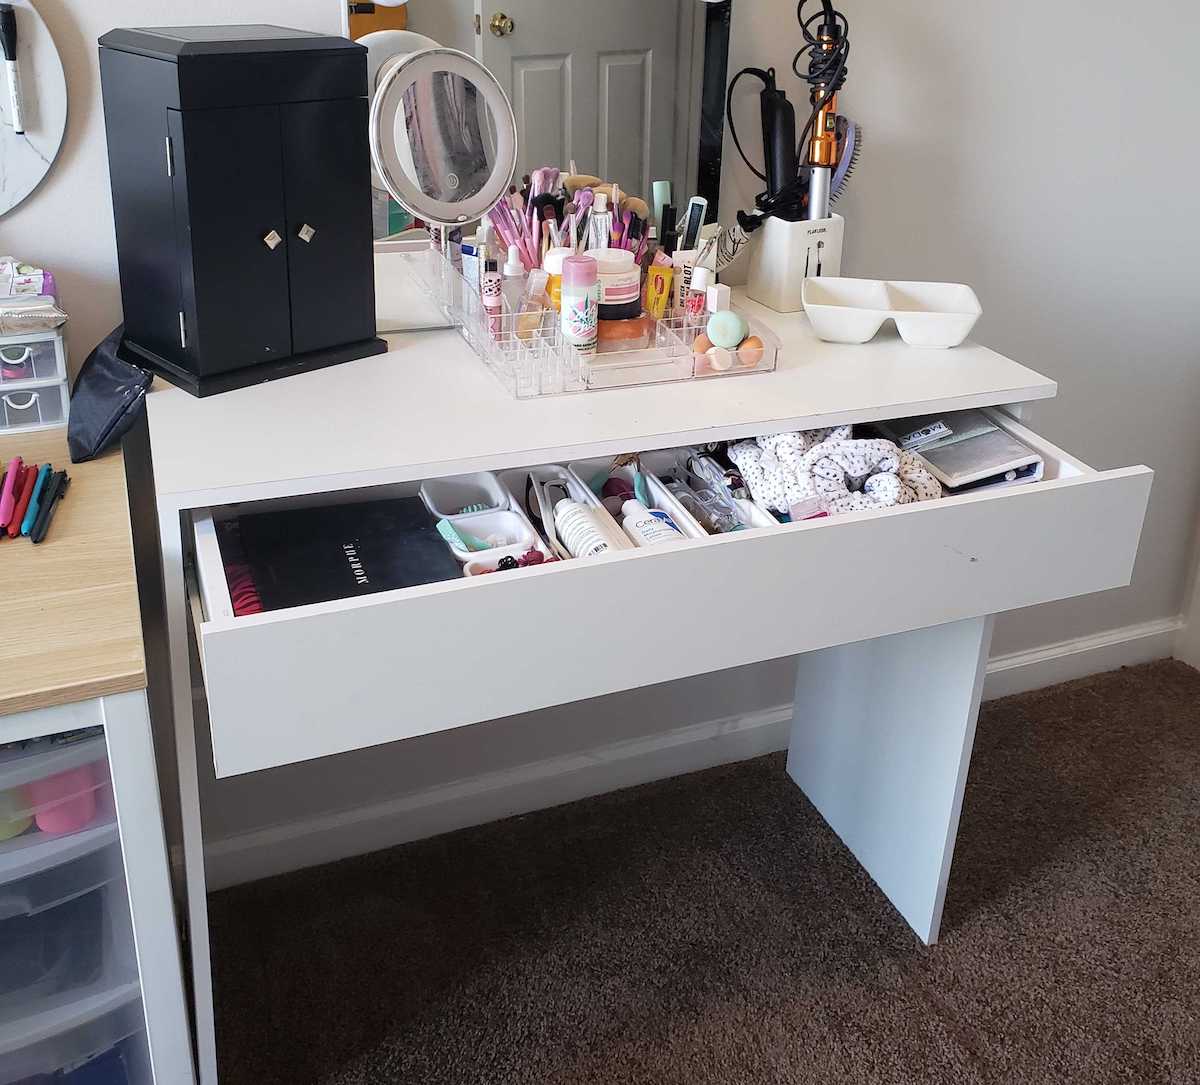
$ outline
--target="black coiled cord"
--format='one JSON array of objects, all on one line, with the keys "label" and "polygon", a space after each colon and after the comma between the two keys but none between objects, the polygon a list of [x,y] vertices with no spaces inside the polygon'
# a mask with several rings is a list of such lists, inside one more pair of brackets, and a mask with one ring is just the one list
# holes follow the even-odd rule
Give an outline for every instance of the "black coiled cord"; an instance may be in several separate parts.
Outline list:
[{"label": "black coiled cord", "polygon": [[[848,17],[833,7],[832,0],[820,0],[820,9],[805,18],[804,7],[812,0],[797,0],[797,16],[804,42],[793,58],[792,71],[812,88],[824,86],[813,102],[810,114],[800,134],[797,151],[800,172],[796,178],[773,196],[764,191],[755,198],[755,205],[759,214],[738,211],[738,223],[749,233],[758,228],[765,216],[776,215],[795,222],[803,217],[803,204],[809,184],[809,171],[805,164],[808,152],[808,139],[817,117],[826,101],[840,90],[845,82],[850,46]],[[734,87],[743,75],[752,75],[766,81],[767,73],[755,68],[745,68],[738,72],[729,84],[726,107],[731,137],[741,159],[756,177],[765,181],[765,174],[749,161],[737,136],[732,107]],[[826,50],[818,32],[835,30],[833,48]],[[807,56],[807,71],[802,71],[800,66]]]},{"label": "black coiled cord", "polygon": [[[815,87],[824,86],[823,91],[816,96],[807,122],[800,135],[797,153],[798,162],[803,166],[807,152],[808,136],[819,112],[827,100],[838,92],[845,83],[850,45],[848,17],[833,8],[831,0],[822,0],[822,9],[804,19],[803,12],[807,0],[797,0],[797,16],[805,42],[793,57],[792,68],[795,75],[809,84],[815,94]],[[820,36],[813,33],[812,27],[819,22],[821,28],[835,31],[833,48],[826,50]],[[809,59],[807,73],[800,70],[801,60],[807,55]]]}]

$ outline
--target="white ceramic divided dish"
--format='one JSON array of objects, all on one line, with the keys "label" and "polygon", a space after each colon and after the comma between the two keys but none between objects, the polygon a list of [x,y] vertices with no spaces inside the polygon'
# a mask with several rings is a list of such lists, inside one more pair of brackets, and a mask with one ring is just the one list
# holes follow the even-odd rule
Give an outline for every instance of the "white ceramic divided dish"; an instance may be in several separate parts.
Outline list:
[{"label": "white ceramic divided dish", "polygon": [[886,282],[891,308],[891,314],[904,341],[913,347],[948,348],[960,345],[968,336],[982,314],[981,304],[972,288],[963,283]]},{"label": "white ceramic divided dish", "polygon": [[893,319],[903,340],[910,346],[930,348],[948,348],[960,345],[970,333],[982,312],[978,298],[970,287],[963,284],[909,282],[823,277],[805,279],[802,289],[804,306],[815,333],[825,341],[841,343],[865,343],[875,336],[886,320]]}]

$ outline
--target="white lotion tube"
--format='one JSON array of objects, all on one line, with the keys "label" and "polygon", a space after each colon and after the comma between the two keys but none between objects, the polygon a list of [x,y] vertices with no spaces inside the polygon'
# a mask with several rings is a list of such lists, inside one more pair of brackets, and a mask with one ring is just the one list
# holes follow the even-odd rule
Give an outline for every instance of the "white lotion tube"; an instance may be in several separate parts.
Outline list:
[{"label": "white lotion tube", "polygon": [[593,509],[569,498],[564,498],[556,503],[554,510],[555,526],[559,536],[569,553],[576,558],[588,557],[607,552],[612,548],[605,534],[601,529]]},{"label": "white lotion tube", "polygon": [[660,510],[650,510],[637,499],[628,499],[622,506],[623,519],[622,526],[626,533],[638,547],[649,547],[683,538],[682,533],[667,514]]}]

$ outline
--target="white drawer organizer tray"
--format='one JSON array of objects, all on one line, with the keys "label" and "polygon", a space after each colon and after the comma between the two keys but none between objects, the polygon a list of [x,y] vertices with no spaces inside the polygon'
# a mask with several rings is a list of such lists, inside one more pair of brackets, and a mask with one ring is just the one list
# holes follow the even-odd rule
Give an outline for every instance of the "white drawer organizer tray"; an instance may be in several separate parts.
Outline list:
[{"label": "white drawer organizer tray", "polygon": [[[996,421],[1039,452],[1046,462],[1043,482],[912,505],[700,537],[644,548],[254,615],[234,618],[214,521],[279,503],[248,503],[193,511],[194,568],[199,590],[192,607],[208,699],[216,773],[222,777],[396,740],[607,693],[1102,590],[1129,582],[1152,474],[1141,467],[1099,473],[995,410]],[[300,506],[414,493],[416,482],[280,500]],[[353,666],[343,669],[330,663],[336,645],[354,645]],[[463,655],[471,640],[480,646],[466,670]],[[636,615],[646,615],[648,633],[639,635]]]},{"label": "white drawer organizer tray", "polygon": [[32,431],[66,423],[69,405],[65,345],[61,331],[35,332],[0,337],[0,433]]},{"label": "white drawer organizer tray", "polygon": [[888,319],[894,320],[902,340],[912,347],[948,348],[960,345],[968,336],[983,312],[978,299],[971,287],[962,284],[884,281],[880,280],[829,277],[805,279],[802,286],[804,306],[814,331],[823,340],[838,343],[861,344],[873,338]]},{"label": "white drawer organizer tray", "polygon": [[693,354],[692,344],[704,321],[691,326],[681,316],[655,321],[646,348],[604,352],[584,357],[561,338],[556,313],[549,313],[540,330],[526,337],[517,336],[516,316],[506,309],[500,316],[491,316],[484,310],[481,297],[448,259],[426,245],[418,249],[392,251],[387,258],[404,263],[403,278],[417,282],[453,326],[457,327],[476,355],[514,396],[523,398],[672,381],[718,378],[772,372],[776,367],[781,342],[771,329],[745,312],[750,332],[764,343],[762,353],[737,356],[727,370],[714,370],[705,354]]},{"label": "white drawer organizer tray", "polygon": [[[47,1075],[74,1066],[145,1030],[141,994],[120,845],[110,797],[91,822],[77,832],[49,833],[32,828],[0,844],[0,953],[18,965],[14,975],[0,974],[0,1085]],[[62,746],[36,744],[27,750],[12,750],[0,755],[0,789],[11,794],[38,781],[87,766],[98,769],[94,776],[107,788],[108,770],[105,737],[98,736]],[[148,1072],[130,1080],[149,1080]]]}]

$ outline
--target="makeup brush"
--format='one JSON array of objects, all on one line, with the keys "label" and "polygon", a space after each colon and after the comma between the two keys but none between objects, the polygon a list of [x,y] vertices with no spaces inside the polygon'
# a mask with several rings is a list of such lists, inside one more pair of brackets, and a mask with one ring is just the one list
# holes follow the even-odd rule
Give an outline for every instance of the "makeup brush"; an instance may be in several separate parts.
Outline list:
[{"label": "makeup brush", "polygon": [[557,219],[557,207],[552,203],[545,205],[542,209],[542,218],[546,226],[545,228],[549,235],[552,245],[557,248],[560,244],[560,236],[559,225]]},{"label": "makeup brush", "polygon": [[531,270],[539,265],[539,260],[535,258],[534,250],[530,246],[524,227],[524,219],[513,210],[506,200],[501,200],[488,214],[488,218],[506,246],[516,245],[526,269]]},{"label": "makeup brush", "polygon": [[543,206],[541,210],[542,228],[542,235],[541,254],[543,263],[547,249],[558,244],[554,239],[557,232],[557,225],[554,206],[552,202]]},{"label": "makeup brush", "polygon": [[576,245],[576,235],[575,231],[576,225],[577,206],[572,200],[564,205],[564,216],[561,243],[574,249]]},{"label": "makeup brush", "polygon": [[631,218],[623,240],[623,246],[632,251],[637,251],[645,234],[646,221],[627,211]]},{"label": "makeup brush", "polygon": [[644,220],[649,219],[650,215],[650,209],[647,203],[643,200],[635,196],[624,196],[621,205],[621,211],[631,211],[636,215]]},{"label": "makeup brush", "polygon": [[589,189],[603,184],[603,180],[596,176],[577,174],[573,172],[563,178],[563,185],[570,196],[574,197],[580,189]]},{"label": "makeup brush", "polygon": [[549,196],[552,187],[551,174],[551,167],[540,167],[533,170],[531,175],[530,192],[526,202],[527,208],[526,213],[531,233],[540,228],[537,224],[541,222],[540,206],[538,201],[544,196]]},{"label": "makeup brush", "polygon": [[626,247],[625,242],[634,215],[629,210],[619,214],[619,217],[614,217],[614,224],[612,232],[612,239],[613,247],[622,248]]},{"label": "makeup brush", "polygon": [[577,248],[581,245],[586,234],[587,223],[592,205],[594,201],[594,192],[590,189],[585,189],[578,192],[574,201],[577,208],[576,243]]}]

